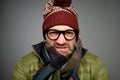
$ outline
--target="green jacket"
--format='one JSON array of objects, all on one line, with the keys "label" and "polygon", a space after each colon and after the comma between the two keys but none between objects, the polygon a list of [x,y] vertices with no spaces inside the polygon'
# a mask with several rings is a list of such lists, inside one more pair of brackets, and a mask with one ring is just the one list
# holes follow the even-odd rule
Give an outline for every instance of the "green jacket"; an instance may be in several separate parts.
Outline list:
[{"label": "green jacket", "polygon": [[[98,57],[93,54],[92,54],[87,51],[83,58],[82,59],[80,63],[80,66],[78,70],[78,74],[80,78],[80,80],[110,80],[109,77],[108,71],[107,70],[104,64]],[[42,62],[37,54],[33,51],[32,52],[23,57],[18,61],[14,70],[13,76],[13,80],[32,80],[32,76],[36,74],[36,72],[40,69],[42,69],[42,66],[40,66]]]}]

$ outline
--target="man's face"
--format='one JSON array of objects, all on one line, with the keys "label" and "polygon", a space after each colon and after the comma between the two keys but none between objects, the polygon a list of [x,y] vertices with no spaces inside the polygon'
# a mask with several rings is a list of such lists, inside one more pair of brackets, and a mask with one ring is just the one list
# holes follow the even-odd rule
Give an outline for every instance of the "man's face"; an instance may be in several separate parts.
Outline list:
[{"label": "man's face", "polygon": [[[49,38],[47,33],[45,34],[46,40],[46,42],[52,46],[61,54],[65,56],[69,55],[73,50],[74,48],[74,46],[76,42],[76,37],[72,38],[74,39],[68,40],[64,38],[66,37],[62,34],[60,34],[58,38],[54,40],[52,40]],[[68,30],[72,30],[74,29],[70,27],[65,25],[59,25],[55,26],[49,29],[51,30],[64,31]],[[71,35],[66,35],[72,32],[69,32],[64,34],[67,34],[65,35],[69,37],[70,36],[71,38]],[[50,35],[53,35],[51,34],[56,33],[51,31]],[[55,38],[55,35],[52,37]]]}]

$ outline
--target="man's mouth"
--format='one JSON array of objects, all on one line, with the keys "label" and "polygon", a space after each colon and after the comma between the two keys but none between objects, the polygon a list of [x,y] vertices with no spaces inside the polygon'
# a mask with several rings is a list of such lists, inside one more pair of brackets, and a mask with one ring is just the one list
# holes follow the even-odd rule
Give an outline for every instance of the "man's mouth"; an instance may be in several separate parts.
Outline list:
[{"label": "man's mouth", "polygon": [[55,49],[61,52],[64,52],[68,51],[68,47],[64,46],[60,46],[59,48],[58,46],[54,48],[57,48]]},{"label": "man's mouth", "polygon": [[66,46],[55,46],[56,50],[57,49],[65,50],[69,48]]},{"label": "man's mouth", "polygon": [[61,46],[59,47],[55,47],[61,49],[66,49],[68,47]]}]

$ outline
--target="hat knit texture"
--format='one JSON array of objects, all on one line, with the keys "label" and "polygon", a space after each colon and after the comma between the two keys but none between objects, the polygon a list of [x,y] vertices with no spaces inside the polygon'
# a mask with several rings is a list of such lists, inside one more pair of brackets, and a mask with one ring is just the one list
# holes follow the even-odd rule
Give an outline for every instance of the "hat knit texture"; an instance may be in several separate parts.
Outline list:
[{"label": "hat knit texture", "polygon": [[72,1],[70,0],[52,0],[48,1],[48,2],[45,7],[43,15],[43,21],[44,19],[42,27],[43,31],[43,34],[45,34],[46,30],[47,30],[52,27],[58,25],[66,25],[72,28],[78,32],[79,33],[78,17],[78,14],[71,4]]}]

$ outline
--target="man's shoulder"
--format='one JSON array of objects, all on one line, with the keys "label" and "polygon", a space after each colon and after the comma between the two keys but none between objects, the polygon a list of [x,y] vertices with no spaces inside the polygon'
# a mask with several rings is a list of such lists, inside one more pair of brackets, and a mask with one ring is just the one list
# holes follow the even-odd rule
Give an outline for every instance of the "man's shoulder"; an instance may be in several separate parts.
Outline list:
[{"label": "man's shoulder", "polygon": [[80,71],[84,72],[84,70],[88,72],[93,71],[91,72],[95,73],[99,72],[102,68],[105,69],[105,65],[103,61],[97,56],[94,54],[87,51],[85,55],[82,59],[80,63]]},{"label": "man's shoulder", "polygon": [[98,56],[94,54],[89,52],[88,50],[85,55],[82,59],[81,61],[84,62],[92,64],[99,64],[103,65],[103,62]]},{"label": "man's shoulder", "polygon": [[35,52],[33,51],[31,51],[31,52],[27,54],[20,58],[19,62],[22,62],[24,64],[28,64],[34,62],[38,62],[39,58]]}]

